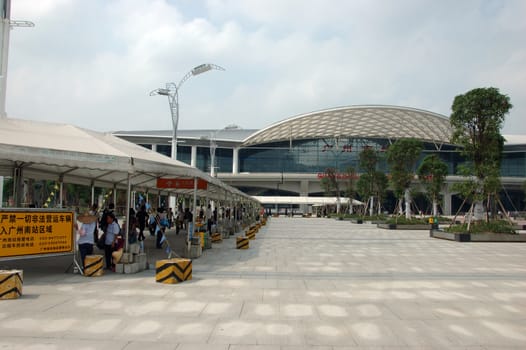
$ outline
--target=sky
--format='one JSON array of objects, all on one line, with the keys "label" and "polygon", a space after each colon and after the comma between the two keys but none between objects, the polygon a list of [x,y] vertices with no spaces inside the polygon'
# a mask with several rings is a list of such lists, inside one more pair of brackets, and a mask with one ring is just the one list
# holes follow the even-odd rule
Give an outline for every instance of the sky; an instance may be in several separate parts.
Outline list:
[{"label": "sky", "polygon": [[150,96],[150,91],[172,82],[176,84],[196,65],[210,63],[225,68],[193,76],[179,86],[179,129],[219,129],[234,124],[246,129],[259,129],[293,116],[336,107],[358,105],[395,105],[422,109],[449,116],[454,97],[480,87],[496,87],[509,96],[513,106],[505,121],[502,134],[526,134],[526,20],[526,1],[519,0],[218,0],[12,0],[11,19],[32,21],[36,27],[11,29],[6,109],[9,117],[70,124],[99,131],[136,130],[171,130],[172,124],[167,96]]}]

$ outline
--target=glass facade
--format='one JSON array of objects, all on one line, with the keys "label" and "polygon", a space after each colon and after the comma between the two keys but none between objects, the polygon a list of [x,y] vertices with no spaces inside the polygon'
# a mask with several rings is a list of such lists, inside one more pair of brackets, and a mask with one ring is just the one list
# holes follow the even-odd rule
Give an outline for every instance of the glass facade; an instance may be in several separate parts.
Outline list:
[{"label": "glass facade", "polygon": [[526,177],[526,151],[514,151],[512,150],[508,152],[504,152],[503,157],[501,163],[501,176],[512,177]]},{"label": "glass facade", "polygon": [[221,148],[217,148],[215,154],[215,159],[216,173],[231,173],[233,170],[233,149]]},{"label": "glass facade", "polygon": [[191,164],[191,146],[185,146],[177,145],[177,160],[181,161],[188,164]]},{"label": "glass facade", "polygon": [[[239,149],[239,172],[258,173],[315,173],[324,172],[328,167],[335,168],[339,172],[345,172],[350,166],[361,172],[359,165],[359,154],[365,148],[372,148],[378,151],[379,155],[378,170],[388,172],[388,168],[384,156],[389,144],[388,139],[372,139],[341,138],[337,139],[326,139],[292,140],[292,142],[281,142],[265,144]],[[526,151],[520,146],[511,146],[504,151],[501,166],[501,176],[512,177],[526,177]],[[424,150],[417,164],[428,154],[436,153],[448,166],[450,176],[457,173],[457,167],[464,162],[456,147],[449,145],[443,145],[438,151],[433,143],[423,143]],[[231,173],[233,169],[233,148],[216,148],[215,155],[215,161],[216,173]],[[197,146],[196,167],[205,172],[210,172],[211,161],[210,148],[205,146],[201,147]],[[191,146],[178,146],[177,160],[191,165]],[[156,144],[157,152],[170,157],[171,153],[171,145]],[[151,149],[153,145],[147,144],[141,144],[141,146]]]},{"label": "glass facade", "polygon": [[157,152],[164,155],[168,157],[171,157],[171,145],[157,144]]},{"label": "glass facade", "polygon": [[[364,148],[372,148],[378,152],[379,156],[378,170],[385,172],[389,171],[384,156],[390,142],[386,139],[372,139],[340,138],[336,139],[325,139],[303,140],[267,144],[246,148],[240,150],[239,165],[240,172],[274,172],[297,173],[316,173],[323,172],[328,168],[335,168],[339,172],[345,172],[350,166],[360,172],[359,161],[359,155]],[[453,146],[443,146],[439,152],[434,144],[423,143],[424,149],[421,158],[428,154],[438,153],[442,160],[448,164],[450,174],[454,174],[462,159]]]}]

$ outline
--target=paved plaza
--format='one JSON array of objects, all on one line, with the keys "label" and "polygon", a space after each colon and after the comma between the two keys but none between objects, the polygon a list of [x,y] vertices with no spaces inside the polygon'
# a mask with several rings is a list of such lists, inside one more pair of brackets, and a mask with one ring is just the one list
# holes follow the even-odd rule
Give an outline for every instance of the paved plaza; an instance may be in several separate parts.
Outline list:
[{"label": "paved plaza", "polygon": [[[273,218],[250,243],[250,250],[236,250],[234,238],[224,240],[193,261],[193,280],[170,286],[156,283],[154,269],[131,275],[108,273],[104,277],[90,278],[64,272],[70,261],[63,257],[5,262],[0,265],[24,267],[24,287],[22,299],[0,301],[0,349],[155,349],[199,350],[379,349],[526,349],[526,244],[508,243],[460,243],[429,238],[429,231],[398,231],[379,229],[372,225],[317,218]],[[163,251],[154,251],[160,259]],[[156,260],[152,251],[149,260]]]}]

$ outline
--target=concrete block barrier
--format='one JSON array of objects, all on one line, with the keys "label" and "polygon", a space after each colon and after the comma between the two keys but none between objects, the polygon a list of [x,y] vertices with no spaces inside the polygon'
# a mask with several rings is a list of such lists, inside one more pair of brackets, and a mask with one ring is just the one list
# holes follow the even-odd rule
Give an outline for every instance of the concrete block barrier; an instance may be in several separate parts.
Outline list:
[{"label": "concrete block barrier", "polygon": [[236,237],[236,248],[239,249],[249,249],[249,238],[247,237]]},{"label": "concrete block barrier", "polygon": [[89,277],[98,277],[103,275],[104,273],[104,259],[103,255],[89,255],[85,257],[84,266],[84,276]]},{"label": "concrete block barrier", "polygon": [[156,262],[156,282],[160,283],[169,284],[173,284],[182,282],[188,280],[192,279],[192,259],[175,258],[173,259],[168,259],[160,260]]},{"label": "concrete block barrier", "polygon": [[15,299],[19,298],[22,294],[23,278],[23,270],[0,270],[0,300],[7,299]]}]

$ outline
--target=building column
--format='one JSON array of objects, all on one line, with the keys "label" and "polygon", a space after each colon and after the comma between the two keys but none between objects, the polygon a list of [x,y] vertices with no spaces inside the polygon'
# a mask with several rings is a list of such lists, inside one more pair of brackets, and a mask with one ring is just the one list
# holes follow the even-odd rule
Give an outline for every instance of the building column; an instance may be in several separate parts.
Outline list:
[{"label": "building column", "polygon": [[196,167],[197,159],[197,146],[193,145],[192,147],[191,145],[191,161],[190,165],[193,167]]},{"label": "building column", "polygon": [[[309,195],[309,181],[307,180],[301,180],[300,183],[300,196],[308,197]],[[309,211],[309,206],[306,204],[301,204],[299,209],[303,214],[307,214]]]},{"label": "building column", "polygon": [[157,144],[153,143],[155,144],[152,144],[152,151],[157,152]]},{"label": "building column", "polygon": [[238,174],[239,172],[239,147],[234,147],[233,150],[233,156],[232,173],[234,174]]},{"label": "building column", "polygon": [[443,196],[443,214],[446,215],[452,215],[452,194],[447,187],[446,187],[442,194]]}]

